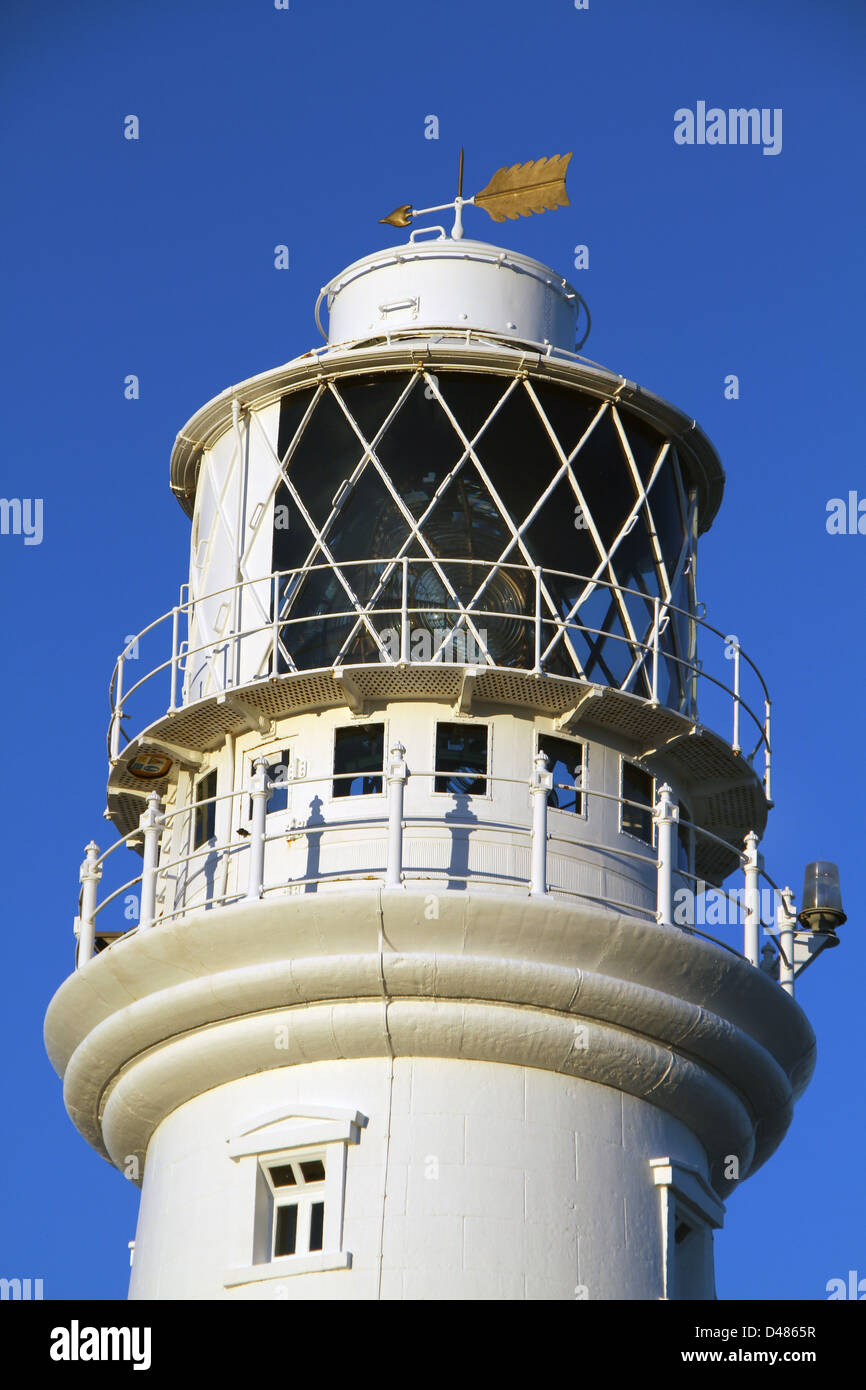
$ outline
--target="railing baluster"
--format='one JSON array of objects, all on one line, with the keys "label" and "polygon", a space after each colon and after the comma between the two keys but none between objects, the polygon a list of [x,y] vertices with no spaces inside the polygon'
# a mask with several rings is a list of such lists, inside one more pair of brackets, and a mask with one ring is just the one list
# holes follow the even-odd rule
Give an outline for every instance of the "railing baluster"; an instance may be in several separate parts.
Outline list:
[{"label": "railing baluster", "polygon": [[657,898],[656,917],[659,924],[665,926],[673,926],[673,877],[676,839],[675,828],[679,819],[679,807],[673,795],[671,786],[666,782],[659,788],[657,801],[652,815],[657,827]]},{"label": "railing baluster", "polygon": [[653,601],[652,676],[652,693],[651,698],[654,705],[658,704],[659,649],[660,603],[659,597],[655,597]]},{"label": "railing baluster", "polygon": [[740,737],[740,649],[738,640],[734,639],[733,643],[734,651],[733,655],[734,665],[733,737],[732,746],[733,751],[736,755],[741,752]]},{"label": "railing baluster", "polygon": [[794,982],[795,978],[794,965],[794,933],[796,925],[796,908],[794,904],[792,890],[786,886],[781,895],[783,907],[777,912],[777,923],[781,952],[779,964],[779,982],[783,990],[793,998],[795,993]]},{"label": "railing baluster", "polygon": [[177,684],[179,649],[179,609],[176,605],[172,611],[172,653],[170,673],[170,696],[169,713],[177,710]]},{"label": "railing baluster", "polygon": [[534,673],[539,676],[542,672],[541,660],[542,642],[541,598],[542,594],[542,571],[540,566],[535,566],[535,606],[534,627],[535,649]]},{"label": "railing baluster", "polygon": [[116,762],[119,756],[120,748],[120,740],[121,722],[123,715],[122,703],[123,699],[123,682],[125,654],[125,650],[119,656],[117,664],[117,678],[112,719],[110,745],[110,756],[112,762]]},{"label": "railing baluster", "polygon": [[385,888],[398,888],[402,886],[403,872],[402,858],[403,852],[403,834],[404,790],[409,771],[405,761],[405,747],[398,741],[390,748],[390,756],[387,767],[387,777],[389,798],[388,805],[388,848],[385,881]]},{"label": "railing baluster", "polygon": [[158,868],[159,847],[162,830],[162,808],[159,795],[155,790],[147,797],[147,808],[140,818],[139,825],[143,835],[144,843],[143,863],[141,881],[141,902],[138,927],[147,929],[152,926],[156,911],[156,880]]},{"label": "railing baluster", "polygon": [[80,868],[80,881],[82,885],[81,906],[79,921],[78,948],[76,958],[76,969],[80,969],[93,957],[95,937],[95,920],[97,901],[98,886],[102,876],[102,866],[98,862],[99,846],[92,840],[85,848],[85,859]]},{"label": "railing baluster", "polygon": [[251,786],[251,794],[253,811],[250,841],[250,862],[247,895],[247,900],[256,900],[261,898],[263,890],[267,804],[271,795],[268,761],[265,756],[260,756],[255,762]]},{"label": "railing baluster", "polygon": [[539,752],[534,759],[534,766],[530,783],[533,811],[531,850],[531,863],[530,896],[544,896],[548,895],[547,876],[548,798],[553,782],[553,773],[549,770],[547,757],[543,752]]},{"label": "railing baluster", "polygon": [[768,802],[772,800],[771,789],[771,742],[770,727],[771,707],[769,699],[765,699],[765,706],[764,734],[765,742],[765,758],[764,789],[766,798]]},{"label": "railing baluster", "polygon": [[400,659],[401,664],[408,664],[410,649],[410,637],[408,615],[408,558],[404,556],[402,560],[401,620]]},{"label": "railing baluster", "polygon": [[280,604],[279,581],[279,572],[275,572],[273,576],[272,619],[272,674],[275,678],[279,673],[278,653],[279,649],[279,610]]},{"label": "railing baluster", "polygon": [[745,853],[743,857],[743,863],[745,882],[746,918],[744,936],[744,954],[751,964],[757,966],[759,962],[759,940],[760,906],[758,836],[753,830],[745,836]]}]

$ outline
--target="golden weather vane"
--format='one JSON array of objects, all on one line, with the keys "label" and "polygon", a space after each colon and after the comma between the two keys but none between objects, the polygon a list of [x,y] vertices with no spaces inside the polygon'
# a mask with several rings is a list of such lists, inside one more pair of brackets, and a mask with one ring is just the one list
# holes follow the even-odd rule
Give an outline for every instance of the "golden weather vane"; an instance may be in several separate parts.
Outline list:
[{"label": "golden weather vane", "polygon": [[455,220],[451,235],[459,240],[463,235],[462,210],[467,204],[481,207],[497,222],[570,205],[565,185],[566,172],[572,154],[556,155],[501,168],[492,177],[486,186],[470,198],[462,197],[464,152],[461,146],[459,161],[457,195],[452,202],[424,209],[415,209],[409,204],[401,205],[386,217],[380,219],[380,223],[402,228],[410,225],[415,217],[437,211],[454,208]]}]

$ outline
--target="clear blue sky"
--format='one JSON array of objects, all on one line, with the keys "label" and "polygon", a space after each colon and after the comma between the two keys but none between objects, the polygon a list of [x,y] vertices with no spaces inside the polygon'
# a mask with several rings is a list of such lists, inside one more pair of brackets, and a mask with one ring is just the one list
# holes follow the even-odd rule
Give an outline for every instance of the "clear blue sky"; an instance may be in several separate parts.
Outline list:
[{"label": "clear blue sky", "polygon": [[[799,994],[819,1037],[819,1067],[783,1149],[731,1199],[716,1254],[720,1297],[823,1299],[828,1278],[866,1271],[862,1062],[864,755],[859,720],[866,669],[864,586],[866,537],[826,534],[827,500],[866,488],[863,447],[864,10],[858,0],[733,0],[712,7],[689,0],[592,0],[586,12],[566,0],[443,0],[423,6],[388,0],[295,0],[282,12],[269,0],[148,0],[148,4],[6,0],[0,19],[3,211],[2,496],[45,499],[42,545],[0,535],[4,642],[2,842],[5,860],[0,1275],[44,1278],[46,1297],[123,1298],[138,1193],[90,1150],[69,1122],[40,1037],[46,1003],[71,966],[78,866],[86,839],[107,843],[104,805],[107,678],[124,638],[172,605],[188,561],[188,523],[167,488],[172,439],[196,408],[228,385],[286,360],[319,342],[311,311],[319,287],[345,264],[394,238],[376,219],[402,201],[424,206],[452,195],[458,146],[465,143],[467,192],[503,164],[571,149],[570,209],[498,228],[470,210],[468,232],[538,256],[572,277],[591,305],[594,328],[585,352],[694,414],[717,446],[728,474],[726,502],[701,551],[700,589],[711,619],[755,652],[775,699],[776,805],[764,847],[773,877],[800,888],[805,861],[826,856],[840,862],[849,920],[841,948],[810,970]],[[675,145],[674,110],[707,106],[783,109],[783,150]],[[572,271],[576,243],[590,246],[590,269]],[[291,270],[273,269],[275,244],[290,246]],[[140,401],[123,400],[127,373],[141,377]],[[123,140],[125,115],[139,115],[140,140]],[[740,400],[723,398],[726,374],[739,375]],[[423,138],[427,114],[440,117],[439,141]]]}]

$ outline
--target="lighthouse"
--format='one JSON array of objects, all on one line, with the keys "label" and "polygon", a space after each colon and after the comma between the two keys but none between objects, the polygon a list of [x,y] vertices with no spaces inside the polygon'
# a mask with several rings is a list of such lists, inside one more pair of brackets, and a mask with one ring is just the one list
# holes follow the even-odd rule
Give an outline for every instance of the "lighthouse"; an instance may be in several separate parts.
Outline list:
[{"label": "lighthouse", "polygon": [[[728,636],[739,615],[705,613],[698,594],[698,544],[721,507],[725,474],[711,443],[693,420],[666,400],[581,356],[586,309],[568,280],[530,256],[466,235],[464,219],[503,220],[564,205],[565,156],[502,169],[474,198],[458,197],[440,209],[397,208],[379,247],[325,284],[314,313],[325,342],[214,397],[181,428],[171,456],[171,489],[192,523],[188,573],[172,609],[128,639],[112,670],[107,813],[118,838],[85,846],[75,927],[75,966],[49,1005],[44,1034],[70,1116],[86,1140],[141,1191],[130,1299],[541,1299],[714,1299],[713,1244],[737,1189],[780,1145],[815,1064],[815,1034],[794,995],[797,976],[831,946],[844,919],[834,864],[810,864],[800,909],[759,852],[772,801],[771,700],[754,655]],[[415,221],[443,210],[452,226]]]}]

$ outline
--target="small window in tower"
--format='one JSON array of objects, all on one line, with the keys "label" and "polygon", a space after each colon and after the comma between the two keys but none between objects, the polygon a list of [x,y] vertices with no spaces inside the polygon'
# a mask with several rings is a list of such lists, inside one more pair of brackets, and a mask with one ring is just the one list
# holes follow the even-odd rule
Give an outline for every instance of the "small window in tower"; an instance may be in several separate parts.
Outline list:
[{"label": "small window in tower", "polygon": [[621,795],[624,802],[638,804],[621,804],[620,830],[652,845],[653,841],[653,831],[652,810],[654,802],[654,780],[652,775],[635,765],[622,759]]},{"label": "small window in tower", "polygon": [[455,795],[483,795],[487,792],[488,746],[488,729],[486,725],[473,724],[437,723],[436,730],[435,772],[440,775],[435,778],[434,792]]},{"label": "small window in tower", "polygon": [[580,815],[585,815],[583,788],[585,748],[583,744],[576,741],[538,734],[538,752],[546,754],[548,761],[548,769],[553,775],[553,786],[548,799],[548,805],[552,808]]},{"label": "small window in tower", "polygon": [[[359,1142],[368,1118],[355,1111],[333,1112],[318,1106],[298,1107],[288,1100],[288,1112],[278,1118],[273,1111],[228,1137],[228,1156],[247,1175],[243,1183],[250,1200],[249,1263],[235,1264],[225,1273],[225,1288],[325,1271],[348,1270],[352,1265],[352,1254],[342,1244],[349,1148]],[[242,1247],[237,1247],[237,1258],[244,1259]]]},{"label": "small window in tower", "polygon": [[335,731],[333,797],[378,794],[383,791],[384,744],[384,725],[380,724],[342,727]]},{"label": "small window in tower", "polygon": [[196,782],[194,788],[194,801],[198,803],[194,813],[194,848],[198,848],[215,838],[216,814],[216,803],[213,799],[217,793],[217,769],[214,769]]},{"label": "small window in tower", "polygon": [[323,1249],[325,1210],[324,1194],[326,1173],[324,1155],[307,1155],[302,1158],[262,1165],[270,1189],[272,1205],[272,1258],[317,1252]]}]

